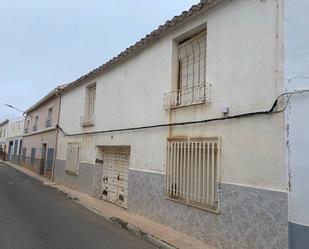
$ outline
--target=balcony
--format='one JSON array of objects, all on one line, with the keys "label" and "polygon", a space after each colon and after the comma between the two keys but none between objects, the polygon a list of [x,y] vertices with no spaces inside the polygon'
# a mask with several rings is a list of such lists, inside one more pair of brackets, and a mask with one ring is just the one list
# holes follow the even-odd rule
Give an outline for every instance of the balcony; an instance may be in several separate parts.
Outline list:
[{"label": "balcony", "polygon": [[52,126],[52,122],[51,118],[48,118],[45,122],[45,128],[48,128]]},{"label": "balcony", "polygon": [[34,125],[32,131],[35,132],[39,129],[38,128],[37,125]]},{"label": "balcony", "polygon": [[92,126],[95,124],[95,115],[93,114],[89,114],[91,115],[87,115],[81,116],[80,121],[80,123],[81,127],[85,127]]},{"label": "balcony", "polygon": [[29,128],[24,128],[24,134],[28,134],[29,132]]},{"label": "balcony", "polygon": [[164,94],[164,108],[167,109],[172,109],[187,106],[201,104],[205,103],[210,102],[210,84],[206,83],[201,85],[184,88],[175,91],[169,92]]}]

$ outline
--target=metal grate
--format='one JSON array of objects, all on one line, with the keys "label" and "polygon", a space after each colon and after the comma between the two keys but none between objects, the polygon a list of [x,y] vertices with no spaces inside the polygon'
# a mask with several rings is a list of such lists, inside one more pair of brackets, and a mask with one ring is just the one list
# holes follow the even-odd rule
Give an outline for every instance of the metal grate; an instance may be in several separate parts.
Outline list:
[{"label": "metal grate", "polygon": [[220,139],[216,137],[217,138],[181,138],[169,139],[167,144],[166,181],[166,191],[168,198],[180,202],[215,212],[219,212],[218,188],[219,190],[219,164]]},{"label": "metal grate", "polygon": [[178,89],[181,89],[200,85],[204,82],[206,82],[206,45],[207,41],[206,30],[188,40],[179,44],[178,50],[179,70],[179,82]]},{"label": "metal grate", "polygon": [[204,103],[209,102],[210,98],[209,99],[210,94],[209,87],[211,85],[206,83],[206,49],[207,35],[206,30],[183,42],[178,46],[179,78],[177,86],[177,90],[164,94],[164,108],[167,109],[175,108],[184,106],[200,104]]},{"label": "metal grate", "polygon": [[177,108],[179,107],[192,105],[206,103],[206,102],[210,102],[210,84],[204,84],[185,88],[167,93],[164,96],[164,108],[167,109]]}]

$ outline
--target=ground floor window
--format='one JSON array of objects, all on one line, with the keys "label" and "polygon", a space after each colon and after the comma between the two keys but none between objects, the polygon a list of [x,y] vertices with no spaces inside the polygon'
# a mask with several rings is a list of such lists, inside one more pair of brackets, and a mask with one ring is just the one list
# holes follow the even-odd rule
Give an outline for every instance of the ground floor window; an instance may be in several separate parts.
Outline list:
[{"label": "ground floor window", "polygon": [[218,195],[220,171],[220,140],[217,136],[213,138],[174,138],[168,139],[167,146],[166,171],[166,193],[168,198],[183,203],[216,212],[219,212],[219,200]]},{"label": "ground floor window", "polygon": [[79,156],[80,152],[80,145],[77,143],[68,143],[67,148],[66,160],[65,167],[65,172],[69,174],[76,175],[78,174]]}]

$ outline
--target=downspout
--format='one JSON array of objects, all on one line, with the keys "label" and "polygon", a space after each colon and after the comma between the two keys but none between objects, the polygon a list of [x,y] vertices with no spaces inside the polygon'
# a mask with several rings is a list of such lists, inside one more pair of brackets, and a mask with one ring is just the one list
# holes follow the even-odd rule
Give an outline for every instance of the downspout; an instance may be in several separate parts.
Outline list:
[{"label": "downspout", "polygon": [[53,161],[52,171],[51,178],[52,183],[54,180],[54,172],[56,163],[57,153],[58,142],[59,128],[60,115],[61,105],[61,95],[60,88],[59,88],[57,93],[56,94],[59,98],[58,114],[56,126],[56,134],[55,151]]}]

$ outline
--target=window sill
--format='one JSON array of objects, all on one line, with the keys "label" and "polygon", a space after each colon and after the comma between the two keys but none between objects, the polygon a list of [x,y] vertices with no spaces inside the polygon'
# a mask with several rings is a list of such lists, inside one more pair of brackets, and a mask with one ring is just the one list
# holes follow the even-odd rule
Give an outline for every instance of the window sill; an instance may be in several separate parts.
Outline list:
[{"label": "window sill", "polygon": [[165,199],[190,207],[192,207],[207,211],[217,214],[220,214],[219,208],[219,204],[217,201],[217,204],[218,208],[216,209],[215,210],[210,208],[209,206],[205,205],[199,205],[192,202],[187,203],[186,201],[179,198],[175,198],[168,196],[166,196]]}]

